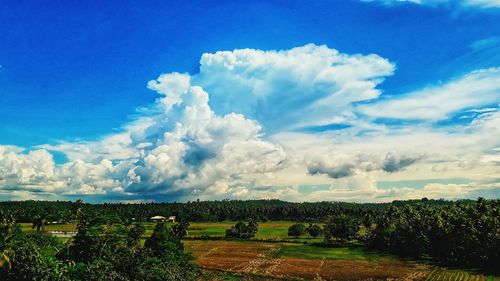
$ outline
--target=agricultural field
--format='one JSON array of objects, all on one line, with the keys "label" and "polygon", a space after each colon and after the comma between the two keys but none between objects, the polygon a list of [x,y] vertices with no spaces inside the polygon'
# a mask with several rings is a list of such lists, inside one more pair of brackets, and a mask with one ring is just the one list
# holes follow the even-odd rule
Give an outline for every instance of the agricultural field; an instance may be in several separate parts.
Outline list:
[{"label": "agricultural field", "polygon": [[[259,223],[259,229],[253,241],[196,240],[196,237],[208,236],[213,237],[223,237],[227,229],[236,223],[227,220],[226,222],[216,222],[192,223],[188,229],[188,238],[184,242],[186,251],[191,253],[195,258],[194,262],[203,269],[216,272],[214,280],[292,280],[394,280],[461,281],[500,280],[498,277],[487,276],[459,270],[449,270],[444,268],[418,262],[401,260],[392,255],[367,250],[362,247],[325,247],[317,246],[314,242],[320,242],[321,238],[312,238],[305,235],[297,239],[287,235],[287,230],[294,222],[281,221]],[[45,225],[45,231],[74,231],[76,226],[72,224]],[[145,223],[146,230],[144,237],[150,236],[155,226],[155,223]],[[32,231],[32,225],[26,223],[21,225],[23,231]]]},{"label": "agricultural field", "polygon": [[[319,242],[323,240],[320,238],[314,238],[304,235],[299,238],[290,237],[287,233],[288,229],[295,222],[285,221],[274,221],[272,222],[265,222],[259,223],[259,229],[254,239],[259,240],[285,240],[295,242]],[[204,236],[217,237],[221,237],[225,236],[225,231],[237,222],[232,221],[226,221],[222,222],[191,222],[188,231],[188,237],[199,237]],[[70,232],[76,230],[76,224],[49,224],[45,226],[45,231],[65,231]],[[145,237],[149,237],[153,231],[156,223],[145,223],[146,232],[144,234]],[[34,231],[31,223],[20,223],[21,227],[23,231]],[[169,225],[173,225],[173,223],[166,223]]]},{"label": "agricultural field", "polygon": [[393,256],[367,251],[360,247],[326,248],[295,243],[273,243],[253,241],[248,242],[226,241],[212,241],[190,240],[185,242],[186,250],[196,257],[195,263],[206,269],[217,270],[248,275],[249,274],[261,277],[271,277],[292,280],[314,279],[319,280],[416,280],[472,280],[500,280],[492,276],[486,276],[458,270],[451,270],[417,262],[399,260]]},{"label": "agricultural field", "polygon": [[254,275],[260,277],[271,277],[289,280],[306,280],[310,279],[323,280],[448,280],[500,280],[500,279],[458,270],[449,270],[431,265],[409,261],[403,261],[389,255],[366,251],[359,247],[349,248],[326,248],[294,243],[273,243],[254,241],[245,242],[233,241],[217,241],[187,240],[185,244],[186,250],[192,253],[196,258],[195,262],[204,269],[223,271],[237,274]]}]

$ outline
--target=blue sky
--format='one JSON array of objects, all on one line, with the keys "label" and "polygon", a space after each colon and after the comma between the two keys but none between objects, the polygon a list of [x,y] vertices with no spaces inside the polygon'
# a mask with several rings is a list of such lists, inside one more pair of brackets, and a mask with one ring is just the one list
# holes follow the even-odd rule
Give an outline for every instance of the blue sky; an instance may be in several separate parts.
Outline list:
[{"label": "blue sky", "polygon": [[[145,2],[119,1],[53,1],[49,3],[5,1],[0,12],[0,148],[0,194],[2,198],[56,198],[70,196],[88,196],[94,200],[174,200],[193,197],[212,198],[271,198],[319,200],[376,201],[391,195],[396,198],[418,197],[430,190],[431,196],[448,198],[481,196],[498,197],[500,144],[495,139],[500,90],[495,86],[500,68],[500,3],[494,0],[428,1],[344,1],[151,1]],[[248,166],[237,168],[224,154],[231,145],[256,152],[243,154]],[[305,60],[331,59],[346,68],[336,74],[326,65],[308,63],[308,68],[292,58],[307,54]],[[240,60],[255,72],[240,72],[217,64],[221,60]],[[210,124],[184,117],[196,105],[212,120]],[[176,128],[178,122],[189,128],[200,122],[206,124],[196,129],[197,134]],[[154,164],[146,162],[161,154],[170,159]],[[376,182],[382,182],[385,190],[392,190],[390,194],[381,195]],[[203,105],[203,96],[193,86],[201,87],[208,98],[208,105]],[[247,53],[216,54],[239,49],[256,51]],[[302,79],[325,79],[312,86]],[[237,124],[247,124],[238,133],[231,131]],[[200,62],[203,54],[214,54],[204,63]],[[220,165],[233,172],[212,171]],[[294,70],[291,77],[280,63]],[[148,83],[163,74],[169,78]],[[330,186],[328,190],[317,190],[317,185]],[[456,147],[446,147],[448,141],[456,141]],[[173,84],[185,89],[176,94]],[[261,58],[268,64],[255,66]],[[207,134],[211,136],[212,143],[206,143]],[[273,186],[263,192],[262,186]],[[420,185],[404,183],[418,181]]]}]

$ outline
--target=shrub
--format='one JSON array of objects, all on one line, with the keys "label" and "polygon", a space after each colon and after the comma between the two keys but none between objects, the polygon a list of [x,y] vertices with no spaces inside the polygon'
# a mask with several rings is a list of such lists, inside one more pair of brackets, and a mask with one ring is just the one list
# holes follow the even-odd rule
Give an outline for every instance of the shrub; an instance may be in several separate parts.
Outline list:
[{"label": "shrub", "polygon": [[288,236],[293,236],[297,238],[303,234],[305,233],[305,229],[306,229],[304,225],[302,224],[295,224],[291,226],[290,226],[288,230]]},{"label": "shrub", "polygon": [[243,222],[239,222],[230,228],[226,230],[226,237],[231,238],[249,239],[253,237],[254,237],[258,230],[258,223],[252,220],[247,224]]}]

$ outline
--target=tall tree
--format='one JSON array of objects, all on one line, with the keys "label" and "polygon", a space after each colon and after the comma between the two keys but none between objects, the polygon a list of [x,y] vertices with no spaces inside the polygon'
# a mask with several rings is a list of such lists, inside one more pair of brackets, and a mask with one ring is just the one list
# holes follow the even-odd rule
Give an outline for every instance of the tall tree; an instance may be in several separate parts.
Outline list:
[{"label": "tall tree", "polygon": [[46,220],[40,215],[36,215],[33,220],[32,227],[32,229],[35,229],[36,227],[36,231],[39,232],[41,230],[45,230],[45,226]]},{"label": "tall tree", "polygon": [[359,230],[359,225],[356,220],[349,216],[343,214],[335,216],[329,218],[325,226],[324,231],[325,237],[325,241],[330,242],[335,240],[343,244],[352,239],[356,238]]},{"label": "tall tree", "polygon": [[178,220],[180,221],[171,227],[173,231],[178,237],[183,238],[188,235],[188,228],[190,224],[189,223],[187,220],[182,218],[182,219]]}]

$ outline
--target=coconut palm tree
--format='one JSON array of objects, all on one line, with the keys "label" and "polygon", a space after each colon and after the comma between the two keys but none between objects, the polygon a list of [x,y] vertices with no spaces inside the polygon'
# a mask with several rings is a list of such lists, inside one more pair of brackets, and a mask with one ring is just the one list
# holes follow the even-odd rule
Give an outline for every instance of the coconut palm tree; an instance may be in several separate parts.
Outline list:
[{"label": "coconut palm tree", "polygon": [[172,230],[178,237],[182,238],[188,235],[188,230],[187,230],[189,226],[190,225],[188,221],[184,219],[181,219],[178,223],[173,226],[172,225]]},{"label": "coconut palm tree", "polygon": [[72,207],[72,213],[74,217],[74,218],[78,218],[82,213],[82,212],[83,201],[80,199],[77,200],[76,200]]},{"label": "coconut palm tree", "polygon": [[36,227],[36,231],[39,232],[41,230],[45,231],[45,225],[46,221],[42,216],[36,215],[34,218],[32,226],[32,229],[35,229]]}]

